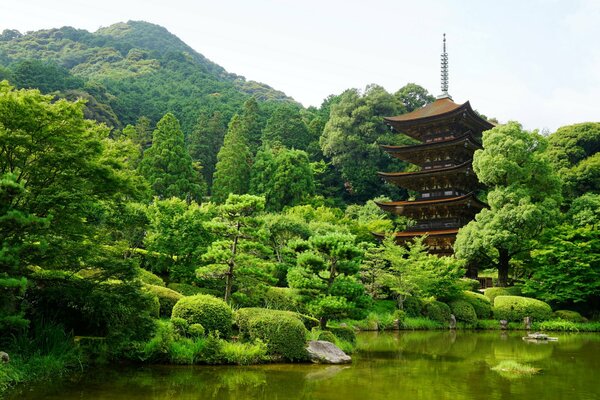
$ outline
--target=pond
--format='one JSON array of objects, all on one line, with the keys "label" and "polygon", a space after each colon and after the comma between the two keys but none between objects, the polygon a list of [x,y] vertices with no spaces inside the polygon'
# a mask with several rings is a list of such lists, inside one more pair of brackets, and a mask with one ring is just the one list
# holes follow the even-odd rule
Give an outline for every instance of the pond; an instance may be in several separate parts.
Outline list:
[{"label": "pond", "polygon": [[[522,340],[523,332],[502,332],[498,331],[476,332],[402,332],[389,333],[360,333],[358,351],[351,366],[330,366],[303,364],[276,364],[245,367],[179,366],[113,367],[109,369],[94,369],[69,381],[29,388],[14,395],[13,399],[49,399],[72,400],[76,399],[123,400],[150,399],[154,400],[245,399],[342,399],[346,400],[411,399],[459,400],[464,399],[600,399],[600,334],[557,334],[558,342],[528,343]],[[539,374],[531,376],[505,376],[491,369],[503,360],[512,360],[542,369]]]}]

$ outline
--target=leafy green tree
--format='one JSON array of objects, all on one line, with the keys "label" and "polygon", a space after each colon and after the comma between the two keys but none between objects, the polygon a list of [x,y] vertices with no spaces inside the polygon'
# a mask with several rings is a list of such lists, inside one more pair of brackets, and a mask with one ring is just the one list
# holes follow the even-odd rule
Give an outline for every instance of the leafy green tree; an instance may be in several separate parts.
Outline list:
[{"label": "leafy green tree", "polygon": [[257,154],[255,162],[252,167],[251,175],[250,192],[265,197],[267,209],[276,211],[288,206],[298,205],[313,195],[315,190],[314,180],[307,154],[300,150],[291,150],[281,147],[272,148],[265,144]]},{"label": "leafy green tree", "polygon": [[143,158],[140,164],[140,171],[147,179],[156,195],[161,198],[177,197],[183,199],[192,199],[200,201],[205,191],[205,186],[201,180],[199,174],[194,170],[191,157],[185,147],[184,136],[178,121],[173,114],[168,113],[158,122],[157,127],[153,134],[152,146],[144,152]]},{"label": "leafy green tree", "polygon": [[261,139],[262,143],[282,143],[286,148],[301,150],[308,150],[310,143],[314,140],[300,113],[299,108],[289,104],[283,104],[275,110],[269,119],[262,133]]},{"label": "leafy green tree", "polygon": [[176,198],[164,200],[155,199],[147,210],[149,222],[144,242],[149,253],[147,257],[150,261],[150,269],[162,275],[166,281],[193,282],[196,268],[200,265],[201,257],[205,252],[214,239],[212,233],[207,226],[208,222],[215,216],[215,210],[209,205],[200,206],[195,203],[188,204],[183,200]]},{"label": "leafy green tree", "polygon": [[595,193],[600,194],[600,152],[599,152],[584,159],[572,168],[564,169],[560,172],[564,182],[564,194],[570,198],[575,198],[586,193]]},{"label": "leafy green tree", "polygon": [[[36,317],[67,323],[77,316],[77,324],[68,324],[71,328],[104,324],[126,332],[123,324],[131,323],[147,329],[148,313],[142,309],[116,309],[126,295],[138,305],[148,304],[133,279],[134,271],[130,262],[123,257],[125,248],[105,234],[111,221],[105,218],[106,210],[128,199],[136,199],[133,174],[113,147],[106,128],[83,118],[83,103],[56,100],[51,96],[42,96],[38,90],[15,90],[5,82],[0,82],[0,140],[1,214],[2,246],[0,260],[0,275],[28,278],[27,295],[30,303],[37,306],[28,311]],[[90,315],[101,310],[108,310],[122,319],[119,328],[105,320],[92,322]],[[88,278],[78,274],[82,270],[95,270],[93,277]],[[104,295],[102,302],[94,295],[100,292]],[[57,308],[58,301],[63,301],[64,309]],[[68,290],[70,301],[65,301]],[[109,329],[111,336],[117,332]],[[94,297],[94,302],[85,300]]]},{"label": "leafy green tree", "polygon": [[211,115],[205,112],[201,113],[195,126],[191,134],[186,138],[189,150],[193,160],[201,164],[203,176],[209,187],[212,187],[213,177],[217,161],[217,155],[223,144],[224,137],[227,130],[226,124],[222,112],[216,111]]},{"label": "leafy green tree", "polygon": [[539,238],[531,253],[530,267],[532,274],[525,282],[523,291],[530,294],[555,306],[578,307],[584,307],[600,299],[600,231],[597,225],[575,226],[566,223],[557,227],[549,229]]},{"label": "leafy green tree", "polygon": [[369,303],[369,298],[365,294],[364,286],[356,279],[363,251],[354,242],[354,236],[341,233],[331,233],[323,235],[313,235],[308,240],[295,242],[293,246],[298,253],[297,260],[297,265],[289,270],[287,277],[290,287],[299,289],[304,296],[309,311],[318,318],[322,329],[326,329],[327,321],[332,318],[340,318],[349,316],[360,317]]},{"label": "leafy green tree", "polygon": [[224,143],[217,156],[217,162],[215,170],[212,192],[212,198],[215,202],[220,203],[224,202],[230,194],[244,194],[248,192],[249,186],[250,171],[252,162],[252,155],[248,146],[246,137],[244,133],[243,124],[242,120],[236,115],[232,119],[224,139]]},{"label": "leafy green tree", "polygon": [[400,100],[407,112],[411,112],[426,105],[435,101],[435,97],[430,94],[427,90],[420,86],[414,83],[408,83],[397,91],[394,96]]},{"label": "leafy green tree", "polygon": [[396,159],[390,157],[380,149],[380,144],[406,144],[407,140],[404,135],[392,134],[383,122],[381,117],[397,115],[405,111],[398,99],[379,86],[373,85],[368,87],[362,95],[357,89],[348,90],[341,95],[340,101],[331,107],[331,116],[324,129],[320,142],[324,155],[330,158],[333,165],[341,174],[344,185],[351,198],[356,201],[364,201],[377,195],[381,195],[393,193],[397,197],[396,189],[390,185],[383,185],[377,174],[378,171],[396,171],[403,170],[405,165]]},{"label": "leafy green tree", "polygon": [[555,132],[548,137],[549,144],[548,153],[557,170],[574,166],[584,159],[593,155],[600,150],[600,122],[588,122],[561,127]]},{"label": "leafy green tree", "polygon": [[496,127],[483,133],[483,149],[475,152],[473,166],[479,180],[490,188],[487,198],[490,208],[482,210],[474,220],[460,230],[455,243],[455,252],[458,257],[476,263],[482,259],[488,260],[497,267],[499,286],[507,286],[509,267],[512,258],[531,249],[532,241],[541,233],[543,229],[556,223],[559,215],[558,207],[561,201],[561,183],[545,155],[547,140],[536,132],[529,132],[522,129],[521,125],[515,122],[510,123]]},{"label": "leafy green tree", "polygon": [[220,239],[213,242],[202,259],[207,264],[197,269],[196,273],[199,278],[225,280],[225,287],[224,300],[230,303],[235,285],[240,297],[244,297],[261,285],[274,283],[274,279],[269,273],[272,265],[268,248],[263,245],[257,236],[260,231],[257,216],[264,208],[264,198],[258,196],[230,194],[225,203],[219,206],[217,210],[217,215],[212,221],[210,226],[213,231]]},{"label": "leafy green tree", "polygon": [[388,288],[396,297],[399,309],[403,309],[404,300],[409,296],[423,297],[433,297],[444,300],[452,299],[462,292],[463,288],[459,279],[464,276],[465,270],[463,269],[464,261],[451,257],[438,257],[428,253],[427,247],[424,243],[425,237],[417,238],[406,247],[397,245],[393,235],[388,235],[382,244],[382,252],[379,258],[383,260],[384,265],[380,267],[383,271],[379,276],[377,280],[380,285]]}]

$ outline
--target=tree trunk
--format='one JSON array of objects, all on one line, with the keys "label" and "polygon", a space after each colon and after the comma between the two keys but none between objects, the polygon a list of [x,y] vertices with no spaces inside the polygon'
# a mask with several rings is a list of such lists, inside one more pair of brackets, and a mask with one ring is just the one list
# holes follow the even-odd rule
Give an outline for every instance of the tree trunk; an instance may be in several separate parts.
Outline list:
[{"label": "tree trunk", "polygon": [[238,220],[236,234],[233,241],[231,249],[232,254],[230,259],[228,263],[229,267],[226,277],[226,288],[224,300],[225,302],[229,302],[231,295],[233,283],[233,277],[235,266],[235,259],[237,251],[237,246],[240,234],[240,230],[241,226],[240,222]]},{"label": "tree trunk", "polygon": [[327,328],[327,324],[328,320],[327,317],[323,316],[319,318],[320,324],[320,329],[322,330],[326,330]]},{"label": "tree trunk", "polygon": [[508,250],[504,249],[499,249],[498,273],[498,286],[503,287],[508,286],[508,279],[509,263],[510,259]]}]

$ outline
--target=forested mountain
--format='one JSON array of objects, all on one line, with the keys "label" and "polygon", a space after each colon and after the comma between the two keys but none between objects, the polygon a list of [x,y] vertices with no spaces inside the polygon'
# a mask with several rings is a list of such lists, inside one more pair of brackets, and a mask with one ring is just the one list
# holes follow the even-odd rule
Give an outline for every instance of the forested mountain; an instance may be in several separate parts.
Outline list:
[{"label": "forested mountain", "polygon": [[106,123],[110,126],[118,128],[134,123],[142,116],[147,117],[154,124],[168,112],[172,112],[180,120],[184,132],[190,132],[202,110],[210,112],[219,111],[229,119],[248,97],[252,96],[261,101],[294,102],[290,97],[264,84],[247,80],[243,77],[229,72],[201,55],[163,27],[142,21],[115,24],[92,33],[84,30],[67,27],[30,32],[23,34],[14,30],[5,30],[0,37],[0,79],[7,79],[17,87],[38,88],[45,93],[60,91],[60,96],[72,99],[82,97],[88,100],[86,116]]}]

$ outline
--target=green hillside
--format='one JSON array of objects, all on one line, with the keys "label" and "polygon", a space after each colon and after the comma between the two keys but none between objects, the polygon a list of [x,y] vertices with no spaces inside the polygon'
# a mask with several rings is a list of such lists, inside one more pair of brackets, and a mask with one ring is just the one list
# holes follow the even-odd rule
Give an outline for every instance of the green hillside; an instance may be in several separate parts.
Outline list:
[{"label": "green hillside", "polygon": [[0,36],[0,79],[7,79],[18,87],[38,88],[44,92],[56,92],[70,99],[81,97],[88,99],[87,116],[118,128],[135,122],[140,116],[146,116],[155,124],[166,112],[173,112],[181,122],[186,133],[190,131],[201,111],[220,111],[229,117],[252,95],[260,101],[294,102],[290,97],[264,84],[247,80],[243,77],[229,72],[197,52],[163,27],[142,21],[115,24],[92,33],[84,30],[67,27],[24,33],[7,29]]}]

